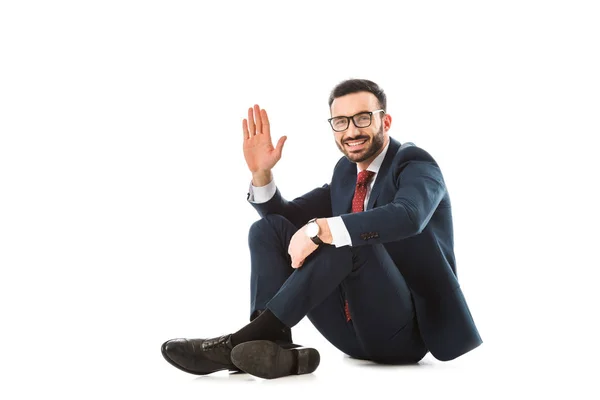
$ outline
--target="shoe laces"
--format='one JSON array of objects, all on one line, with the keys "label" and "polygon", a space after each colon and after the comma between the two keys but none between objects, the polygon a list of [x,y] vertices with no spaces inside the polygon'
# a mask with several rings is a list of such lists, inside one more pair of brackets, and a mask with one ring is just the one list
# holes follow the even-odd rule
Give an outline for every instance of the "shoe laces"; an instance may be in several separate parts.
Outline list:
[{"label": "shoe laces", "polygon": [[231,349],[230,340],[231,335],[226,335],[219,337],[205,340],[202,344],[202,348],[203,350],[207,350],[220,347]]}]

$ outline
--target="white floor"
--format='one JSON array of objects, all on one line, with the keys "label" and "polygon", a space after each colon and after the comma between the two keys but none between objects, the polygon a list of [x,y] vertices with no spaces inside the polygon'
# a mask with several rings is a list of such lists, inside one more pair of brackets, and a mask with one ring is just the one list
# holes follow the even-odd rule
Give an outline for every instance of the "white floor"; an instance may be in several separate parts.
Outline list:
[{"label": "white floor", "polygon": [[583,357],[570,364],[566,359],[553,361],[533,352],[516,357],[506,348],[501,353],[497,344],[485,343],[477,349],[451,362],[439,362],[429,354],[416,366],[385,366],[347,358],[317,335],[308,321],[302,320],[295,332],[296,342],[303,342],[320,350],[322,363],[314,374],[266,380],[242,373],[218,372],[208,376],[194,376],[175,369],[163,359],[160,352],[161,334],[153,333],[137,337],[114,329],[113,335],[97,336],[29,337],[26,342],[15,341],[8,346],[10,365],[5,359],[1,391],[1,399],[34,398],[71,399],[235,399],[313,399],[380,398],[407,399],[536,398],[557,394],[561,398],[598,398],[593,362]]},{"label": "white floor", "polygon": [[546,365],[524,357],[511,363],[506,360],[490,357],[491,353],[484,346],[452,362],[441,363],[428,354],[422,362],[414,366],[385,366],[348,358],[330,346],[321,346],[322,363],[317,371],[311,375],[288,377],[269,381],[242,374],[217,373],[212,376],[195,377],[169,370],[168,365],[155,371],[164,370],[153,385],[161,398],[167,398],[171,394],[178,398],[195,399],[207,392],[213,395],[221,395],[225,398],[247,398],[256,399],[281,397],[286,398],[320,398],[326,394],[328,398],[392,398],[396,399],[447,398],[465,399],[478,398],[538,398],[542,395],[558,395],[565,398],[598,398],[598,391],[590,383],[579,379],[581,371],[564,366]]}]

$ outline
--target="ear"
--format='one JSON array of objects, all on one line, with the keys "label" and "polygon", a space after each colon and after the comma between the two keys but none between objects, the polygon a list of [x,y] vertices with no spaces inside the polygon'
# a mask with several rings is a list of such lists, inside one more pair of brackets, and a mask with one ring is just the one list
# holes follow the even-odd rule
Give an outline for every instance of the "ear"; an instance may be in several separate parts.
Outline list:
[{"label": "ear", "polygon": [[387,132],[390,128],[392,123],[392,119],[391,115],[386,113],[383,118],[382,123],[383,123],[384,131]]}]

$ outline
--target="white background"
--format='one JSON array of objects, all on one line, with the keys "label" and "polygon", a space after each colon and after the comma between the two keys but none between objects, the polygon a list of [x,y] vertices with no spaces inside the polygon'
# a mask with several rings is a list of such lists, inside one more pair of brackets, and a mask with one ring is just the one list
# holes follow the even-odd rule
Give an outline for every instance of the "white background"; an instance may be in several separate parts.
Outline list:
[{"label": "white background", "polygon": [[[53,2],[3,1],[0,5],[0,286],[1,325],[0,388],[2,398],[31,398],[35,394],[50,398],[250,398],[329,396],[352,398],[361,396],[488,398],[512,394],[514,398],[553,393],[587,398],[597,396],[597,356],[598,259],[597,140],[600,133],[600,28],[596,1],[487,1],[409,2],[357,1],[249,2],[151,1]],[[388,94],[388,111],[393,117],[391,137],[423,146],[440,164],[453,201],[458,276],[485,344],[455,361],[442,363],[428,355],[419,367],[381,368],[349,360],[320,337],[306,318],[294,330],[295,341],[321,350],[322,364],[314,375],[270,381],[223,373],[198,379],[173,368],[161,358],[160,344],[173,337],[211,337],[235,331],[247,322],[249,309],[247,229],[259,217],[245,199],[250,177],[243,158],[241,121],[255,102],[270,113],[274,143],[282,135],[289,136],[274,176],[284,196],[289,200],[329,181],[334,164],[340,156],[327,123],[329,91],[348,77],[375,80]]]}]

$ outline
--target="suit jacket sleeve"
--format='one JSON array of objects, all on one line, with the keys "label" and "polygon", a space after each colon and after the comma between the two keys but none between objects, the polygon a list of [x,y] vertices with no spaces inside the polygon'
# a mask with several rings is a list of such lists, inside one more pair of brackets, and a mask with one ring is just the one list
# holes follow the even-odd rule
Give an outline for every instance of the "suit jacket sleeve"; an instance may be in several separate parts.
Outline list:
[{"label": "suit jacket sleeve", "polygon": [[324,218],[332,216],[331,205],[330,186],[326,184],[321,187],[313,190],[291,201],[284,200],[278,188],[274,196],[267,202],[258,204],[249,202],[257,211],[262,218],[270,214],[277,214],[282,216],[289,220],[299,229],[309,220],[313,218]]},{"label": "suit jacket sleeve", "polygon": [[440,169],[434,161],[422,161],[418,160],[405,162],[391,177],[394,181],[396,192],[392,202],[360,213],[345,214],[341,216],[350,234],[353,246],[367,245],[397,241],[421,233],[427,224],[446,193],[446,189]]}]

